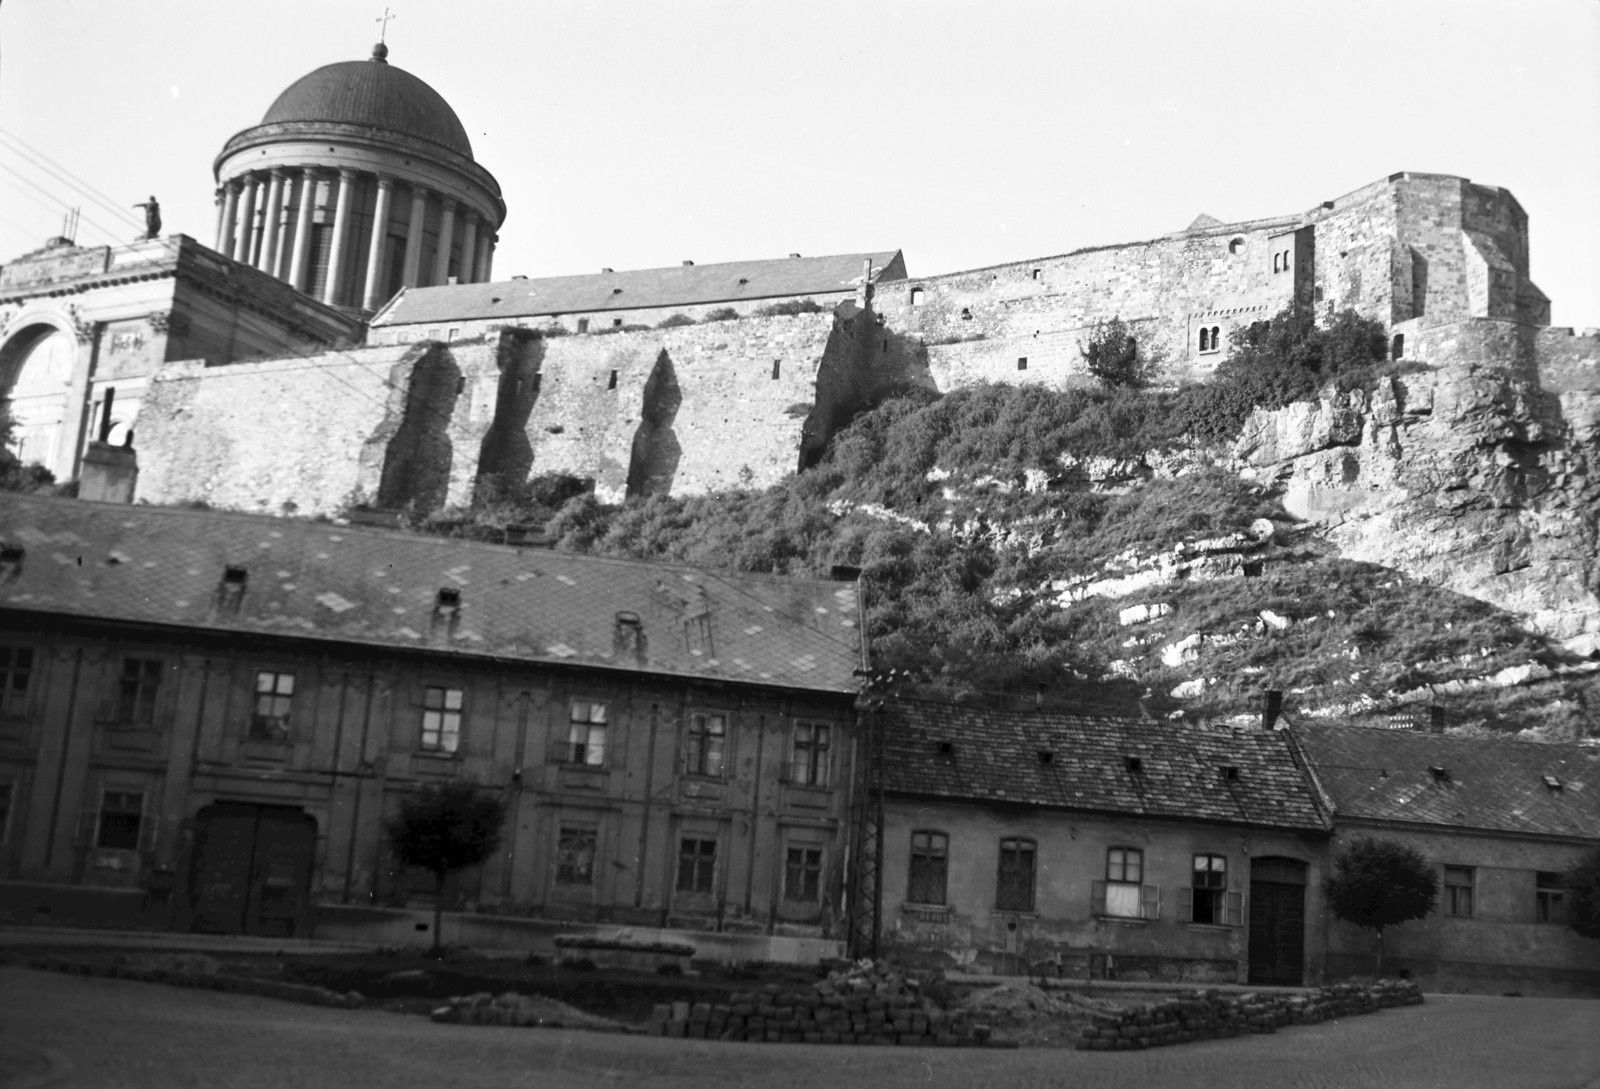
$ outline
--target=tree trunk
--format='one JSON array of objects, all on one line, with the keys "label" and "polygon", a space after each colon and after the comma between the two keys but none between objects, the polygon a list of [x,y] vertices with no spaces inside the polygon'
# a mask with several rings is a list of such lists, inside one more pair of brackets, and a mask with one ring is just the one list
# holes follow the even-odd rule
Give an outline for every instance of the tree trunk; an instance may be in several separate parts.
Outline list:
[{"label": "tree trunk", "polygon": [[1383,927],[1377,927],[1377,937],[1378,941],[1376,958],[1375,979],[1382,979],[1383,956],[1384,948]]},{"label": "tree trunk", "polygon": [[432,955],[437,959],[442,958],[442,936],[441,931],[442,921],[443,893],[446,876],[444,872],[438,870],[435,874],[436,881]]}]

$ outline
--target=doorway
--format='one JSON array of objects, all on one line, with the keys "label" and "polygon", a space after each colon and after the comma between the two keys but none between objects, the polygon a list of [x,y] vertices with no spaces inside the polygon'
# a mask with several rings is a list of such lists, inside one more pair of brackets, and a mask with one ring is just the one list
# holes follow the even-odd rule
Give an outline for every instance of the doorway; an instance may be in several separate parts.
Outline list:
[{"label": "doorway", "polygon": [[191,871],[190,892],[193,914],[191,929],[197,932],[292,937],[305,930],[317,822],[310,816],[296,809],[223,802],[211,805],[199,813]]},{"label": "doorway", "polygon": [[1249,940],[1248,953],[1249,965],[1248,982],[1253,985],[1301,985],[1303,980],[1305,892],[1308,864],[1291,858],[1264,857],[1254,859],[1251,864]]}]

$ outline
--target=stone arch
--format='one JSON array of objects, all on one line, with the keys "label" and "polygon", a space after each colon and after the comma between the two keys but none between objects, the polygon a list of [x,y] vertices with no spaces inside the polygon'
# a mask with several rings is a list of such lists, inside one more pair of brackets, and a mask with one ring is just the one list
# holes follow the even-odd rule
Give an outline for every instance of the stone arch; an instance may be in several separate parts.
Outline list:
[{"label": "stone arch", "polygon": [[76,329],[52,314],[23,314],[12,325],[0,347],[0,409],[12,416],[11,450],[25,462],[39,462],[62,478],[71,475],[76,451],[79,415],[70,403],[80,355]]},{"label": "stone arch", "polygon": [[420,512],[434,511],[445,505],[454,453],[449,431],[463,373],[446,347],[435,344],[413,363],[402,418],[385,448],[377,502],[382,509],[412,508]]},{"label": "stone arch", "polygon": [[664,348],[659,354],[644,388],[640,422],[633,440],[626,489],[627,497],[669,494],[682,454],[682,449],[674,429],[675,420],[682,402],[682,394],[670,355]]}]

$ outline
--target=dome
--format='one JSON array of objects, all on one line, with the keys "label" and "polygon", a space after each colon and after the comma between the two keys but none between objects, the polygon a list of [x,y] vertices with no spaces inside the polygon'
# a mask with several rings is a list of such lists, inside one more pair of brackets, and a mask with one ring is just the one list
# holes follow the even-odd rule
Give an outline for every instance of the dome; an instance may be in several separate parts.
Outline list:
[{"label": "dome", "polygon": [[307,74],[282,92],[263,117],[262,125],[287,122],[329,122],[370,126],[432,141],[471,159],[472,151],[468,135],[449,103],[424,81],[386,62],[387,49],[381,45],[375,46],[371,60],[332,63]]}]

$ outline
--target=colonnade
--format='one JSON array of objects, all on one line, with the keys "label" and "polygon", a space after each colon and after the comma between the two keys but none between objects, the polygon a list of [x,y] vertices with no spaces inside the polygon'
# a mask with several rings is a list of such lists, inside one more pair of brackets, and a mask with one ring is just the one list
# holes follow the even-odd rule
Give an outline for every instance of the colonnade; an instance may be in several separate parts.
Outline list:
[{"label": "colonnade", "polygon": [[[319,299],[325,304],[373,310],[387,300],[391,214],[397,184],[410,191],[401,282],[402,287],[442,285],[448,281],[451,253],[459,240],[458,283],[486,282],[491,278],[495,235],[493,226],[474,209],[458,201],[383,174],[309,167],[252,171],[226,182],[217,192],[218,211],[215,250],[286,282],[299,291],[310,293],[319,256],[311,251],[318,184],[326,179],[331,189],[332,232]],[[360,183],[376,180],[377,193],[359,300],[342,287],[359,255],[353,253],[352,221]],[[430,199],[439,208],[437,242],[431,269],[421,267]]]}]

